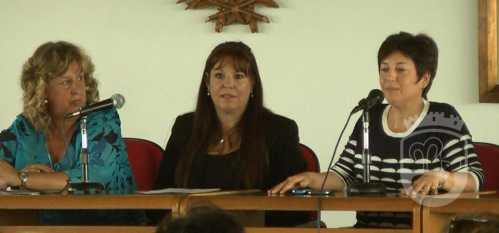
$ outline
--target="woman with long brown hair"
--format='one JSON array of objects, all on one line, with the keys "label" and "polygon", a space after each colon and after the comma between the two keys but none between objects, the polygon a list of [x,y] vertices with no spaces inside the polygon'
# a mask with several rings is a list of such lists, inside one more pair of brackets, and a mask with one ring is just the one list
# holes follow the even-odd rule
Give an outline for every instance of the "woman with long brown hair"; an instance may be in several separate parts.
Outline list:
[{"label": "woman with long brown hair", "polygon": [[[255,58],[250,48],[242,42],[226,42],[219,45],[213,50],[208,58],[202,75],[195,112],[185,114],[177,117],[167,144],[156,188],[173,187],[239,189],[267,189],[281,182],[288,176],[304,171],[306,164],[299,151],[298,127],[294,121],[273,113],[263,106],[263,89]],[[306,222],[306,216],[300,213],[266,213],[266,225],[292,225]]]}]

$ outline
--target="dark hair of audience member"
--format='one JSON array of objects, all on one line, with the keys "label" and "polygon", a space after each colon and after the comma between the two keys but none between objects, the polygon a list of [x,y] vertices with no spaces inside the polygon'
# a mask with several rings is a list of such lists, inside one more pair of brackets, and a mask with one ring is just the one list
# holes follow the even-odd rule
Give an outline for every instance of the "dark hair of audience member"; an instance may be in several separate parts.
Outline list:
[{"label": "dark hair of audience member", "polygon": [[238,222],[235,219],[232,215],[212,205],[207,205],[205,206],[199,206],[191,209],[186,216],[171,219],[167,218],[160,222],[156,231],[156,233],[245,233],[243,226]]}]

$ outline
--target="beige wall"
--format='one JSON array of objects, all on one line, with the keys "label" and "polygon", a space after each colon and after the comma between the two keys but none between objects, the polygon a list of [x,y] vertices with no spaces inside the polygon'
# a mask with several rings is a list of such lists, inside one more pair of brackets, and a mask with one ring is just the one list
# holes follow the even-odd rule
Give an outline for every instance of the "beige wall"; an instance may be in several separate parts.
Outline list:
[{"label": "beige wall", "polygon": [[[439,67],[434,85],[429,95],[430,100],[451,103],[458,109],[474,136],[474,140],[498,143],[499,105],[478,103],[477,82],[477,4],[475,0],[356,0],[277,0],[281,9],[259,9],[271,18],[272,24],[260,24],[261,33],[251,34],[246,26],[229,26],[220,34],[214,33],[212,24],[203,22],[213,10],[183,11],[184,5],[175,5],[175,0],[86,0],[0,0],[0,128],[7,128],[21,109],[21,93],[19,82],[21,66],[38,45],[49,40],[68,40],[84,47],[95,62],[102,97],[106,98],[115,93],[122,93],[128,102],[121,111],[124,135],[149,139],[161,145],[165,144],[175,117],[179,114],[192,110],[204,63],[209,52],[217,43],[228,40],[241,40],[253,47],[263,79],[266,105],[276,112],[295,119],[299,125],[302,142],[313,148],[320,157],[321,166],[325,168],[348,110],[371,89],[378,87],[376,56],[378,46],[387,35],[402,30],[415,33],[423,32],[433,36],[440,48]],[[327,215],[328,225],[347,225],[353,223],[352,214]]]}]

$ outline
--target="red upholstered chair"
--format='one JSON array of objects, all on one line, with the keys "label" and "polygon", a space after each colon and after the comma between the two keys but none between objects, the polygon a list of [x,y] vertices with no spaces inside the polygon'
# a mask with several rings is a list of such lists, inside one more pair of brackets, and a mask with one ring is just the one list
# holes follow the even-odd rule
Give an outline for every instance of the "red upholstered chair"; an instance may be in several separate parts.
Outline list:
[{"label": "red upholstered chair", "polygon": [[482,166],[485,178],[483,190],[499,190],[499,167],[498,169],[499,161],[499,145],[488,143],[474,142],[474,147],[475,151],[478,156]]},{"label": "red upholstered chair", "polygon": [[316,155],[312,149],[305,145],[300,143],[299,146],[301,152],[303,156],[307,162],[307,171],[320,172],[320,167],[318,159]]},{"label": "red upholstered chair", "polygon": [[158,175],[160,164],[163,154],[163,149],[157,144],[151,141],[145,139],[135,138],[123,138],[127,148],[129,160],[133,175],[135,179],[137,186],[137,190],[144,191],[153,189],[153,187]]},{"label": "red upholstered chair", "polygon": [[[320,167],[318,159],[314,151],[306,145],[299,143],[299,147],[303,157],[307,161],[306,168],[307,171],[316,172],[320,172]],[[317,220],[318,214],[317,212],[310,212],[309,217],[309,221],[313,221]],[[326,224],[322,225],[320,226],[326,226],[324,225]]]}]

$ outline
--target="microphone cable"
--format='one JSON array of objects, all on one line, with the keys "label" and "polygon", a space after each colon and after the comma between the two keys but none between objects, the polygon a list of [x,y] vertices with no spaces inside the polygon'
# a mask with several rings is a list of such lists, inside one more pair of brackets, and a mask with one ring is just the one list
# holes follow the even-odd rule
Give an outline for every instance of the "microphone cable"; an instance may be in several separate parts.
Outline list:
[{"label": "microphone cable", "polygon": [[333,153],[330,160],[329,164],[327,168],[326,175],[323,181],[320,189],[320,193],[323,193],[325,184],[327,179],[330,172],[330,169],[335,157],[338,145],[350,120],[353,113],[351,113],[353,112],[349,113],[348,117],[342,129],[335,146],[334,149]]},{"label": "microphone cable", "polygon": [[319,193],[318,202],[317,206],[318,206],[317,212],[318,214],[316,227],[320,233],[320,227],[321,217],[320,213],[322,209],[321,205],[321,201],[324,191],[325,184],[329,175],[332,164],[334,160],[339,143],[350,120],[353,115],[360,110],[367,111],[375,105],[381,103],[384,97],[383,92],[378,89],[374,89],[369,92],[369,96],[361,100],[357,106],[353,108],[350,112],[346,121],[343,127],[335,145],[330,161],[327,168],[326,174],[321,185]]},{"label": "microphone cable", "polygon": [[[342,129],[335,146],[329,164],[327,168],[326,175],[324,178],[323,182],[322,182],[319,194],[322,194],[324,191],[324,187],[328,176],[330,172],[330,169],[335,157],[338,145],[351,118],[354,113],[350,112],[346,121]],[[320,233],[321,225],[321,221],[322,201],[322,197],[325,195],[320,195],[317,199],[317,215],[316,228],[318,233]]]}]

